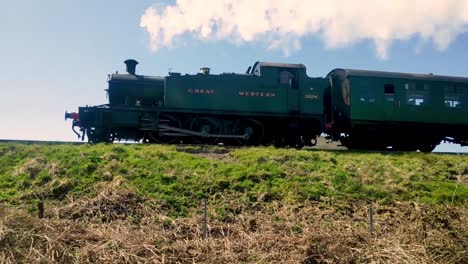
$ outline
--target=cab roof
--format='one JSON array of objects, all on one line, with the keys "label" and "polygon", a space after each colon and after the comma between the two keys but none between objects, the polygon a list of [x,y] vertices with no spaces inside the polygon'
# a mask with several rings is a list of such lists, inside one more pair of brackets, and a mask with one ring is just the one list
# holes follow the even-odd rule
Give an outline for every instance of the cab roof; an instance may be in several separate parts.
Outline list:
[{"label": "cab roof", "polygon": [[264,67],[273,67],[290,68],[297,68],[306,69],[306,66],[303,64],[295,64],[281,63],[263,62],[257,62],[259,66]]}]

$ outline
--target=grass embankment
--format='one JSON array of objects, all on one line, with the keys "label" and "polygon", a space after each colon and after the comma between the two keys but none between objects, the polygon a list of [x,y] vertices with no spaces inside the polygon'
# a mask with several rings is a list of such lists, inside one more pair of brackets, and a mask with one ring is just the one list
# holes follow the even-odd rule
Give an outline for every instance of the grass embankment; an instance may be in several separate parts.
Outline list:
[{"label": "grass embankment", "polygon": [[[302,262],[310,263],[385,262],[427,263],[467,261],[468,231],[466,226],[468,211],[468,156],[413,153],[376,153],[258,148],[235,149],[220,147],[123,145],[34,145],[0,144],[0,262],[29,261],[86,262]],[[208,239],[201,240],[203,198],[208,200]],[[43,194],[46,198],[46,219],[35,219],[38,198]],[[375,233],[369,235],[367,210],[372,203],[375,210]]]}]

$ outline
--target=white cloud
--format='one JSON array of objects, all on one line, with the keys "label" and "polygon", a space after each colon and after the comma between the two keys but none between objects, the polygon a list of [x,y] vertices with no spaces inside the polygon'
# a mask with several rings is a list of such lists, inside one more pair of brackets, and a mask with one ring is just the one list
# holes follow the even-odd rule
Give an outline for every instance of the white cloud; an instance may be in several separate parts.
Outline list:
[{"label": "white cloud", "polygon": [[415,37],[425,42],[432,41],[438,50],[444,50],[461,34],[468,31],[468,0],[364,0],[356,1],[334,0],[193,0],[179,0],[173,5],[148,6],[140,21],[140,25],[149,33],[151,50],[155,51],[161,48],[174,46],[178,38],[187,34],[202,40],[228,40],[238,44],[257,41],[264,42],[267,49],[280,49],[287,54],[301,49],[301,38],[316,35],[322,38],[327,49],[351,45],[362,40],[372,40],[375,44],[377,55],[383,59],[388,58],[388,50],[393,41],[406,40]]}]

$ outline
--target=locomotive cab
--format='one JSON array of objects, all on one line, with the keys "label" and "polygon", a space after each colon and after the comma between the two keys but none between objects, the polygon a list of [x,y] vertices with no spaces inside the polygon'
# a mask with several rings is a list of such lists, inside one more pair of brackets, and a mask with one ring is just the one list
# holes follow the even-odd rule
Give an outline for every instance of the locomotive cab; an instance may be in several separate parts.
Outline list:
[{"label": "locomotive cab", "polygon": [[255,76],[261,77],[265,86],[276,87],[284,91],[284,96],[286,108],[286,111],[290,113],[297,113],[301,112],[301,94],[307,84],[308,80],[306,73],[306,67],[302,64],[269,63],[265,62],[256,62],[253,67],[251,73]]}]

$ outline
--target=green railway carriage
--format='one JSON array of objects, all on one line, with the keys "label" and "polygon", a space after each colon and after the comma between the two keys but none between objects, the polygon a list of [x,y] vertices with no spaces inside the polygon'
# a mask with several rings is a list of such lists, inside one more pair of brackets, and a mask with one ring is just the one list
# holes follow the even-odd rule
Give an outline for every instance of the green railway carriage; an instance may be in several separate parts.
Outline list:
[{"label": "green railway carriage", "polygon": [[395,149],[430,151],[443,139],[464,145],[468,143],[468,78],[441,76],[429,74],[415,74],[354,70],[335,69],[327,75],[330,85],[328,93],[330,97],[330,103],[333,107],[326,110],[327,120],[331,124],[330,132],[335,139],[339,139],[347,146],[353,148],[372,148],[381,149],[391,147]]}]

